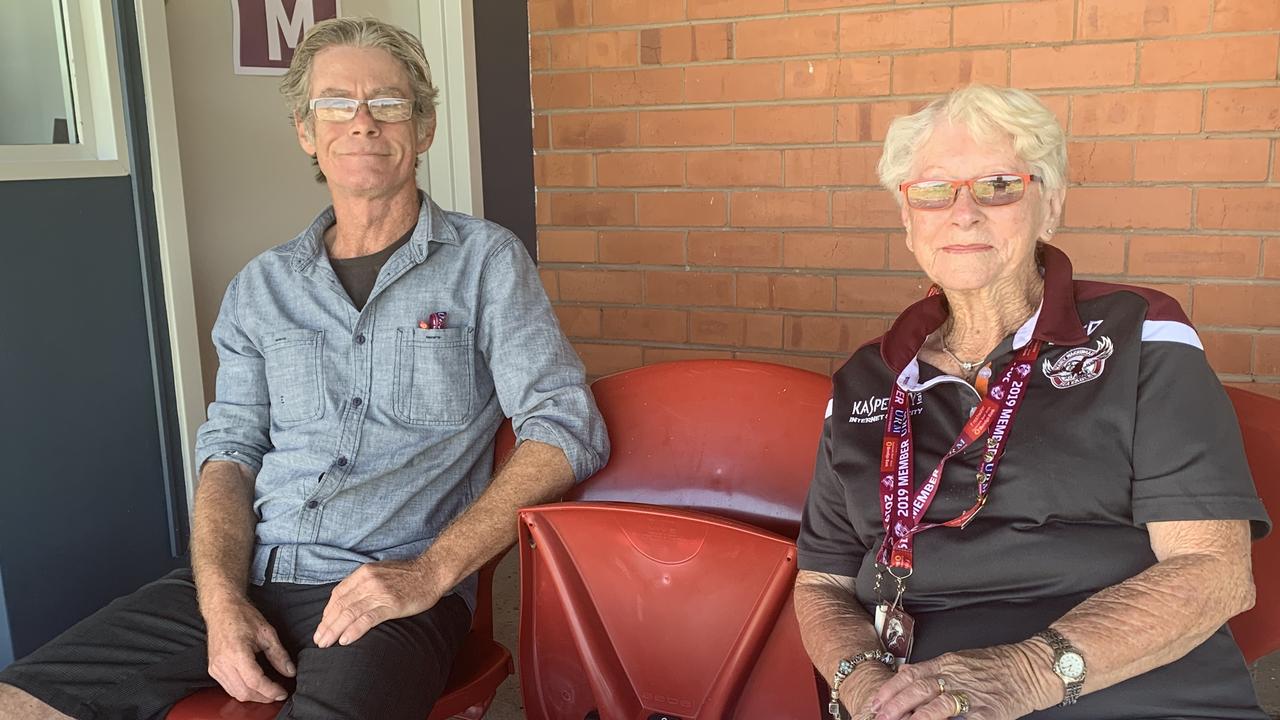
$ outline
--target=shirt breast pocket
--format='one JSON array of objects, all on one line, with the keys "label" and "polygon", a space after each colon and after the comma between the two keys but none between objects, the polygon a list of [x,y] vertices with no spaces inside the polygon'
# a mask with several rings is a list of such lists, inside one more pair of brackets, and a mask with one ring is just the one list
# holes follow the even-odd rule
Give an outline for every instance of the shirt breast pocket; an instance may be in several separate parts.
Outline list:
[{"label": "shirt breast pocket", "polygon": [[398,332],[393,395],[393,410],[398,419],[411,425],[458,425],[469,419],[474,389],[474,342],[472,328],[456,327],[444,329],[399,328]]},{"label": "shirt breast pocket", "polygon": [[307,329],[289,329],[268,332],[263,348],[266,379],[270,396],[271,418],[278,425],[288,425],[315,420],[321,417],[324,411],[321,366],[321,354],[323,347],[323,331]]}]

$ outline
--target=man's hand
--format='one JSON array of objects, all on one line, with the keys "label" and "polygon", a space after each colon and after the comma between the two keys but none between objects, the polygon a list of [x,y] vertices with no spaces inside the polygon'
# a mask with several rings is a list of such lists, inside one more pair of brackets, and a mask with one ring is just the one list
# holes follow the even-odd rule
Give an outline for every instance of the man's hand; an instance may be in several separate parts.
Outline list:
[{"label": "man's hand", "polygon": [[443,594],[429,576],[422,557],[413,560],[385,561],[365,564],[337,585],[332,593],[314,637],[315,644],[322,649],[335,644],[350,645],[375,626],[388,620],[416,615],[433,607]]},{"label": "man's hand", "polygon": [[280,641],[276,632],[255,607],[246,600],[238,599],[224,603],[205,613],[208,638],[208,674],[219,683],[226,692],[237,700],[264,703],[284,700],[287,696],[285,689],[267,677],[257,662],[256,654],[262,651],[274,668],[283,675],[293,677],[297,670]]}]

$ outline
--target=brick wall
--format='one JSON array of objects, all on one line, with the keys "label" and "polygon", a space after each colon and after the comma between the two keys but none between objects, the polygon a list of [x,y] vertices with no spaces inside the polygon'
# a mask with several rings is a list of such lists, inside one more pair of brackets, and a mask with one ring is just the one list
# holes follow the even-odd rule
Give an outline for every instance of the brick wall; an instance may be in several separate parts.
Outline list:
[{"label": "brick wall", "polygon": [[887,122],[953,87],[974,81],[1023,87],[1038,93],[1068,130],[1071,182],[1060,243],[1084,276],[1159,287],[1179,300],[1198,326],[1213,366],[1227,379],[1280,395],[1280,0],[1053,0],[1009,2],[846,0],[531,0],[529,5],[539,252],[544,278],[560,319],[593,376],[678,357],[732,357],[774,360],[827,373],[924,291],[926,283],[904,245],[894,200],[876,185],[874,170]]}]

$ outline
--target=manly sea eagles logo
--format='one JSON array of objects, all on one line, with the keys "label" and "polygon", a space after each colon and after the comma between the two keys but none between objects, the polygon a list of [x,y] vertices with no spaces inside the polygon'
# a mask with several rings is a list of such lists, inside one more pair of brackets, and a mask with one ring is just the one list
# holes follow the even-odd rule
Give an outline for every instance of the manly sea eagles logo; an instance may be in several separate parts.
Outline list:
[{"label": "manly sea eagles logo", "polygon": [[1102,374],[1106,359],[1112,356],[1114,350],[1112,342],[1107,336],[1101,336],[1094,347],[1078,347],[1069,350],[1052,363],[1046,358],[1041,366],[1045,375],[1057,389],[1067,389],[1094,380]]}]

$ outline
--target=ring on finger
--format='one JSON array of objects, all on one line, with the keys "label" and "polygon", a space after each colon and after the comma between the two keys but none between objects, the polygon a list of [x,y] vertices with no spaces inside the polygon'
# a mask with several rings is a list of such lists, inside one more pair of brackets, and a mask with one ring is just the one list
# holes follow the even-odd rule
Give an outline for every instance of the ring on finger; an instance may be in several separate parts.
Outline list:
[{"label": "ring on finger", "polygon": [[946,694],[946,686],[945,679],[941,676],[935,677],[939,693],[940,694]]},{"label": "ring on finger", "polygon": [[953,717],[962,717],[970,711],[971,707],[970,700],[967,694],[959,691],[950,693],[950,697],[954,705]]}]

